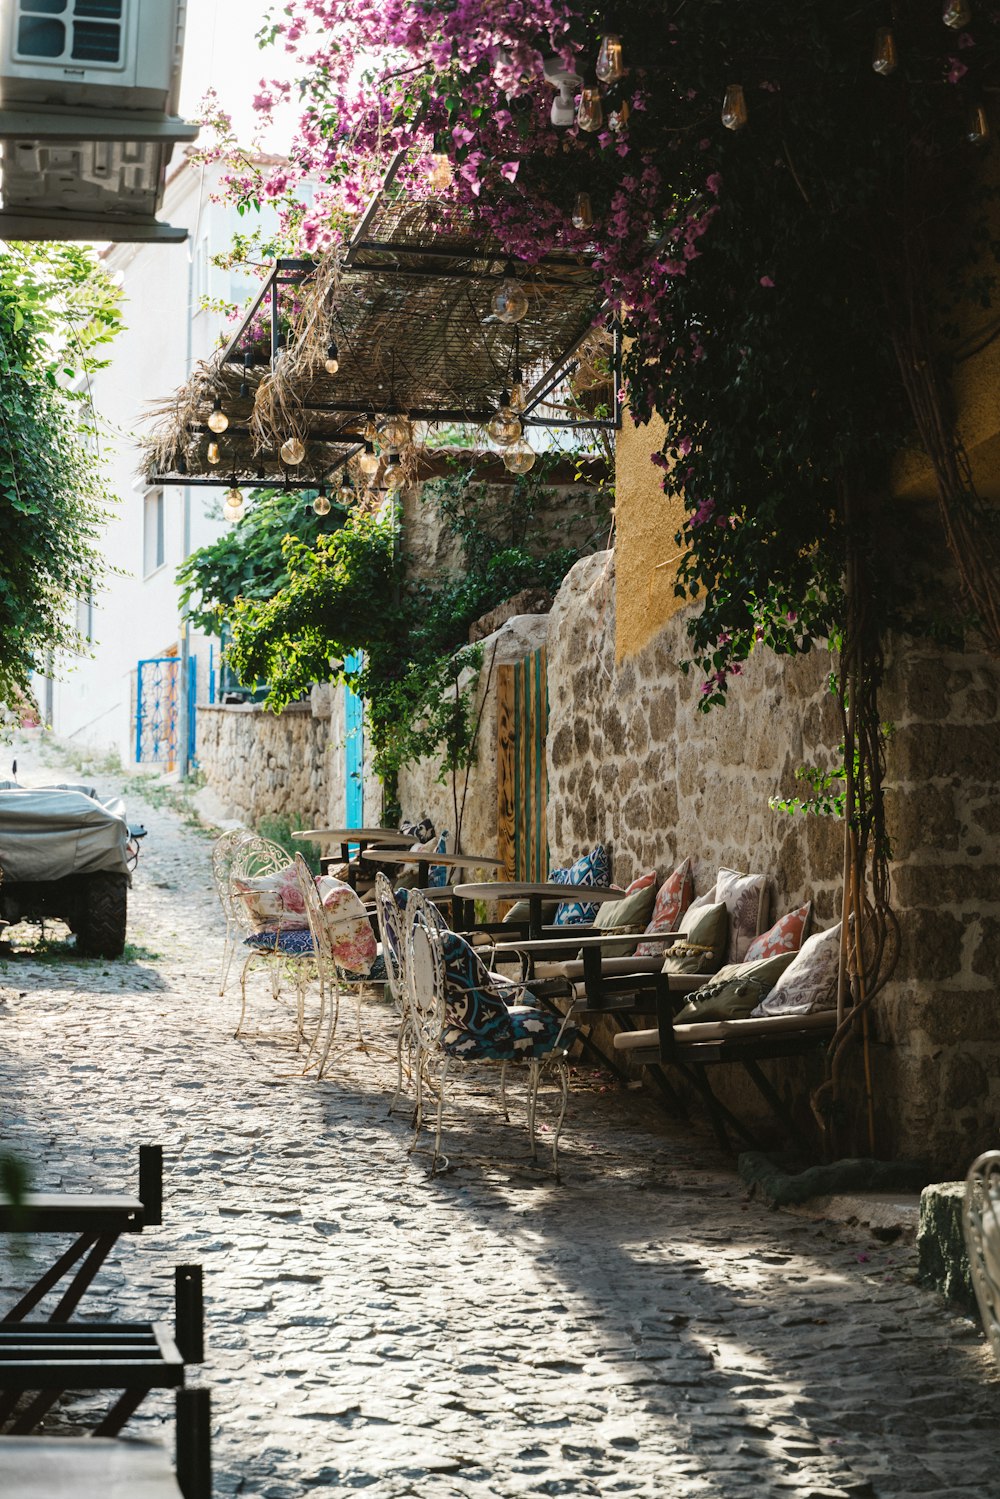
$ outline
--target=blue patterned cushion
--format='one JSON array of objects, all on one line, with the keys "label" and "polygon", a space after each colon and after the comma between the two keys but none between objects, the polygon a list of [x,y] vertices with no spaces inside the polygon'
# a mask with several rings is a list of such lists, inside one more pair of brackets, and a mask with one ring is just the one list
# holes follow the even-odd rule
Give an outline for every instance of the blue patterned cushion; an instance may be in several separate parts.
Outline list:
[{"label": "blue patterned cushion", "polygon": [[301,956],[313,953],[313,944],[310,932],[306,929],[293,929],[276,932],[262,932],[251,935],[244,939],[245,945],[257,951],[274,951],[276,946],[279,952],[292,956]]},{"label": "blue patterned cushion", "polygon": [[[446,886],[448,881],[448,871],[446,866],[440,865],[434,865],[429,868],[428,888],[442,888]],[[434,851],[439,854],[446,854],[448,850],[448,831],[444,830],[440,836]]]},{"label": "blue patterned cushion", "polygon": [[[598,844],[591,852],[583,856],[568,868],[553,870],[548,877],[552,882],[576,887],[597,886],[608,886],[610,882],[610,862],[606,847]],[[576,901],[560,903],[555,913],[554,925],[563,926],[593,923],[598,911],[598,906],[592,903]]]},{"label": "blue patterned cushion", "polygon": [[[445,1025],[441,1039],[442,1048],[450,1055],[467,1060],[514,1060],[543,1056],[552,1051],[561,1023],[560,1018],[529,1004],[508,1007],[495,989],[488,971],[470,946],[458,934],[446,933],[442,938],[445,975]],[[521,998],[533,999],[532,995],[524,993]]]}]

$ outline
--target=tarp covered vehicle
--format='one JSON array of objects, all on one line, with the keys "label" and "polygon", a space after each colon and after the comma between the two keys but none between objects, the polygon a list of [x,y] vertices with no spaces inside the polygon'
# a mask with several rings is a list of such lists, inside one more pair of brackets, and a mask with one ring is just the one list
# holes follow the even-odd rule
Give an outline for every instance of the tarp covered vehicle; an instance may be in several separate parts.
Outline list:
[{"label": "tarp covered vehicle", "polygon": [[117,798],[102,802],[92,788],[69,786],[26,789],[9,782],[0,784],[0,917],[12,924],[22,920],[63,919],[77,936],[77,951],[87,956],[117,957],[123,953],[126,931],[127,896],[130,885],[130,833],[123,802]]}]

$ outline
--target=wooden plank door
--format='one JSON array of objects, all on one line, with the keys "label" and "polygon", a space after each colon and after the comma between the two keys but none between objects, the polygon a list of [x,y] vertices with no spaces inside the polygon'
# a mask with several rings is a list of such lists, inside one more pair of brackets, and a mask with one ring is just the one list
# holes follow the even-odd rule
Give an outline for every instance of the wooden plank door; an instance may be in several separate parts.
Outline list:
[{"label": "wooden plank door", "polygon": [[520,662],[498,668],[498,741],[497,770],[498,816],[498,857],[504,860],[503,877],[519,880],[544,880],[548,874],[546,741],[548,725],[546,655],[544,646]]}]

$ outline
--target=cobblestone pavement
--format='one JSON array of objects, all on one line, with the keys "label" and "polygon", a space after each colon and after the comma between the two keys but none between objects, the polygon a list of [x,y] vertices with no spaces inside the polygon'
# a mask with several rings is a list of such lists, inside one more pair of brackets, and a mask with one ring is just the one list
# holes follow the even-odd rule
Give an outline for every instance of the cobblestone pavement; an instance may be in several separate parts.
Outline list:
[{"label": "cobblestone pavement", "polygon": [[[34,1160],[37,1185],[56,1190],[132,1185],[139,1142],[162,1141],[168,1164],[163,1228],[121,1243],[81,1310],[92,1316],[169,1317],[174,1263],[202,1262],[207,1286],[208,1362],[200,1377],[214,1389],[216,1493],[290,1499],[368,1491],[382,1499],[573,1494],[715,1499],[743,1496],[987,1499],[1000,1492],[995,1459],[1000,1388],[977,1330],[913,1283],[913,1250],[876,1243],[847,1229],[768,1212],[751,1202],[704,1133],[668,1122],[650,1101],[587,1072],[574,1079],[561,1185],[527,1161],[522,1121],[498,1122],[493,1089],[476,1080],[457,1093],[446,1130],[452,1170],[430,1180],[425,1159],[407,1155],[408,1121],[387,1115],[394,1082],[391,1011],[373,1000],[364,1007],[364,1031],[380,1044],[368,1056],[352,1045],[348,1011],[332,1072],[322,1083],[296,1074],[288,1014],[256,980],[252,1015],[265,1034],[234,1040],[235,992],[217,996],[221,925],[210,887],[208,839],[167,808],[142,803],[134,786],[129,805],[151,828],[133,891],[128,958],[118,963],[18,956],[0,963],[0,1126],[3,1140]],[[0,1305],[47,1255],[37,1239],[20,1260],[0,1260]],[[151,1401],[132,1424],[148,1433],[166,1420],[168,1404]],[[19,754],[28,779],[44,779],[37,744]],[[79,1400],[58,1418],[71,1424],[92,1407]]]}]

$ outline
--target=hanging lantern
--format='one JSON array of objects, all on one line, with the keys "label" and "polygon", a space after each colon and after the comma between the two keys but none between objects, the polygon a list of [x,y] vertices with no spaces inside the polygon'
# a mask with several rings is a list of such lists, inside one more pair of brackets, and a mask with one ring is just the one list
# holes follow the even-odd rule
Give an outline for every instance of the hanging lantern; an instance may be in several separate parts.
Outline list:
[{"label": "hanging lantern", "polygon": [[339,351],[338,346],[335,340],[331,339],[324,364],[324,368],[327,374],[334,377],[338,372],[340,367],[339,360]]},{"label": "hanging lantern", "polygon": [[592,203],[589,193],[581,192],[576,196],[572,217],[572,225],[579,230],[590,228],[593,224],[593,212]]},{"label": "hanging lantern", "polygon": [[211,441],[208,445],[206,453],[207,461],[215,466],[220,462],[221,456],[219,444],[215,441]]},{"label": "hanging lantern", "polygon": [[221,408],[221,398],[217,396],[214,401],[213,408],[207,423],[211,431],[217,434],[223,434],[229,427],[229,418]]},{"label": "hanging lantern", "polygon": [[370,479],[376,474],[379,464],[379,459],[372,442],[366,438],[364,452],[358,457],[358,466],[363,475]]},{"label": "hanging lantern", "polygon": [[618,35],[608,34],[601,39],[596,65],[596,75],[600,82],[607,84],[616,82],[624,75],[622,42]]},{"label": "hanging lantern", "polygon": [[742,85],[732,84],[727,87],[723,103],[721,118],[724,127],[734,132],[741,130],[748,123],[748,113]]},{"label": "hanging lantern", "polygon": [[302,463],[305,456],[305,447],[302,441],[296,436],[290,436],[282,445],[280,449],[280,456],[283,462],[290,466],[296,466]]},{"label": "hanging lantern", "polygon": [[353,505],[357,498],[357,493],[351,486],[344,484],[338,489],[336,498],[338,503],[343,506],[348,506]]},{"label": "hanging lantern", "polygon": [[398,449],[412,441],[412,426],[408,418],[396,410],[391,410],[378,428],[378,436],[385,447],[391,450]]},{"label": "hanging lantern", "polygon": [[522,285],[512,277],[507,276],[494,293],[492,300],[492,311],[502,323],[511,324],[520,322],[528,312],[529,299]]},{"label": "hanging lantern", "polygon": [[487,424],[487,431],[490,437],[498,446],[507,447],[522,436],[522,424],[517,414],[510,405],[510,394],[505,389],[501,394],[499,408]]},{"label": "hanging lantern", "polygon": [[386,488],[391,491],[398,491],[405,483],[405,475],[397,454],[390,455],[384,478],[384,483]]},{"label": "hanging lantern", "polygon": [[972,17],[971,8],[967,0],[945,0],[942,18],[944,24],[951,29],[960,30],[966,27],[971,21]]},{"label": "hanging lantern", "polygon": [[520,369],[516,369],[508,403],[512,411],[519,414],[523,412],[527,403],[527,392]]},{"label": "hanging lantern", "polygon": [[984,106],[981,103],[972,107],[968,116],[966,132],[966,139],[971,145],[985,144],[990,138],[990,128],[989,119]]},{"label": "hanging lantern", "polygon": [[317,494],[312,503],[312,508],[316,515],[321,517],[327,515],[331,509],[331,503],[328,497],[325,485],[321,485]]},{"label": "hanging lantern", "polygon": [[235,484],[224,494],[223,516],[228,521],[234,522],[240,520],[244,513],[245,502],[243,492]]},{"label": "hanging lantern", "polygon": [[895,71],[898,61],[894,32],[889,27],[882,27],[876,33],[872,63],[873,71],[882,76],[888,76]]},{"label": "hanging lantern", "polygon": [[523,437],[506,448],[503,454],[503,462],[508,471],[518,475],[527,474],[536,462],[536,453]]},{"label": "hanging lantern", "polygon": [[604,122],[603,104],[599,89],[591,86],[585,86],[581,91],[577,112],[577,124],[580,130],[591,133],[600,130]]}]

